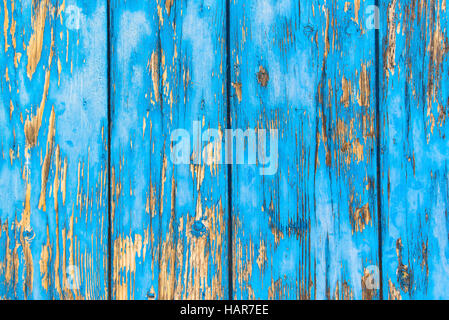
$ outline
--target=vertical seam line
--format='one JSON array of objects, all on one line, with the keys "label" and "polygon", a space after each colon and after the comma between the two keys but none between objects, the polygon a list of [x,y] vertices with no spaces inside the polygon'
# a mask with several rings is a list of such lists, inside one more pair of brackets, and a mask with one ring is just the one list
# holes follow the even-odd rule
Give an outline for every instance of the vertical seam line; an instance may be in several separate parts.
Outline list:
[{"label": "vertical seam line", "polygon": [[380,123],[381,119],[380,114],[380,73],[379,71],[381,66],[379,57],[380,55],[380,13],[379,0],[375,0],[375,6],[378,11],[378,16],[375,22],[377,24],[375,30],[375,66],[376,64],[375,73],[376,77],[375,81],[376,93],[376,153],[377,181],[377,198],[378,240],[379,286],[379,299],[383,301],[383,289],[382,246],[382,201],[381,197],[382,193],[381,180],[381,140]]},{"label": "vertical seam line", "polygon": [[[228,175],[228,209],[228,291],[229,289],[228,298],[230,300],[232,300],[233,296],[233,236],[232,202],[232,161],[228,163],[227,167]],[[230,99],[231,77],[231,68],[230,45],[230,0],[226,0],[226,95],[227,117],[227,128],[230,129],[231,127],[231,108]]]},{"label": "vertical seam line", "polygon": [[111,7],[110,0],[107,0],[107,105],[108,139],[107,143],[108,157],[107,163],[108,181],[108,256],[107,279],[107,299],[112,300],[112,236],[111,229],[112,225],[111,208],[111,139],[112,116],[111,103]]}]

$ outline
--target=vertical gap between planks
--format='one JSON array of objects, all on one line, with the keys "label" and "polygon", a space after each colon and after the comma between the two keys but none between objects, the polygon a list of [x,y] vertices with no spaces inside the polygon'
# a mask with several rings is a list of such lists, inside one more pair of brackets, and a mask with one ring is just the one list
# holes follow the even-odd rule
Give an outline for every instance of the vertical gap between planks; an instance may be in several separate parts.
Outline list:
[{"label": "vertical gap between planks", "polygon": [[379,59],[380,49],[380,33],[381,13],[379,4],[380,0],[375,0],[375,6],[378,11],[377,24],[375,30],[375,67],[376,109],[376,155],[377,177],[377,204],[378,212],[377,210],[378,218],[378,242],[379,276],[379,299],[383,301],[383,288],[382,247],[382,224],[381,187],[381,149],[380,145],[381,143],[380,120],[381,122],[380,113],[380,74],[379,69],[381,68]]},{"label": "vertical gap between planks", "polygon": [[111,5],[110,0],[107,0],[107,70],[107,101],[108,135],[107,147],[108,155],[107,165],[108,185],[108,249],[107,284],[107,299],[112,300],[112,240],[111,228],[112,224],[111,209],[111,144],[111,130],[112,124],[111,115],[112,117],[111,108]]},{"label": "vertical gap between planks", "polygon": [[[232,161],[228,161],[227,169],[228,171],[228,293],[228,299],[231,300],[233,299],[233,230],[232,207]],[[231,86],[231,72],[230,39],[230,0],[226,0],[226,94],[227,116],[227,128],[230,129],[231,127],[231,106],[230,102]]]}]

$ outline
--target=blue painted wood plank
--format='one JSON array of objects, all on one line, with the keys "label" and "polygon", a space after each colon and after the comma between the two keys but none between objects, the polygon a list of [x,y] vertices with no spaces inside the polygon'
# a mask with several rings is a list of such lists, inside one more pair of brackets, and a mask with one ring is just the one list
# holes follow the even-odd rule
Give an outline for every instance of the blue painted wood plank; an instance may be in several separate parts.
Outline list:
[{"label": "blue painted wood plank", "polygon": [[381,108],[382,160],[381,164],[382,176],[383,253],[384,299],[447,299],[449,296],[447,288],[449,284],[448,247],[448,156],[449,152],[447,140],[448,127],[446,121],[449,104],[448,76],[448,14],[445,1],[405,1],[392,0],[383,3],[381,8],[382,20],[381,36],[382,46],[381,76],[382,98]]},{"label": "blue painted wood plank", "polygon": [[[227,167],[217,162],[206,162],[210,149],[198,156],[211,142],[219,147],[212,155],[221,153],[220,142],[206,136],[195,135],[195,127],[202,134],[208,129],[217,129],[220,135],[226,124],[225,73],[225,1],[151,1],[138,2],[112,1],[113,56],[112,67],[113,106],[112,129],[112,158],[113,272],[113,298],[118,299],[217,299],[228,297],[227,218]],[[180,128],[187,136],[187,140],[172,134],[181,133]],[[183,156],[186,163],[177,163]],[[182,146],[188,148],[181,153]],[[175,159],[172,153],[180,157]]]},{"label": "blue painted wood plank", "polygon": [[[378,288],[370,284],[378,268],[376,173],[375,98],[374,90],[375,68],[375,32],[367,29],[362,14],[367,8],[368,3],[357,1],[237,1],[231,1],[232,107],[232,128],[237,129],[263,129],[268,130],[278,129],[278,167],[274,175],[264,175],[261,169],[269,166],[259,162],[257,166],[245,164],[233,166],[233,200],[234,298],[279,299],[369,299],[378,298]],[[269,160],[270,154],[276,152],[274,141],[261,146],[268,151],[257,160]]]},{"label": "blue painted wood plank", "polygon": [[0,138],[1,149],[0,166],[0,299],[106,299],[107,287],[107,162],[106,35],[106,1],[52,1],[48,0],[32,1],[4,0],[0,10],[0,18],[3,27],[0,39],[0,127],[2,131]]}]

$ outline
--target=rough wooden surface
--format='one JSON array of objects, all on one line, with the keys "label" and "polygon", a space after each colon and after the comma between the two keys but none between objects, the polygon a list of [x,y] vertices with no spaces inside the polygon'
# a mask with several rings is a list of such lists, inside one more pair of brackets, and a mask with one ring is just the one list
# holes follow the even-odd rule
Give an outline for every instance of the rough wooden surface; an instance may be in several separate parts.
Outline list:
[{"label": "rough wooden surface", "polygon": [[[448,73],[449,44],[446,0],[389,0],[380,2],[380,30],[375,30],[375,0],[110,0],[4,0],[0,2],[0,246],[0,299],[387,299],[448,298],[448,151],[446,121],[449,106]],[[225,128],[266,133],[266,145],[258,143],[249,153],[234,149],[233,165],[227,165]],[[189,150],[180,156],[181,134],[188,133]],[[271,175],[268,162],[277,150],[279,158]],[[270,130],[277,129],[278,144],[270,142]],[[258,164],[248,165],[249,157],[257,156]],[[186,164],[174,163],[182,158]]]},{"label": "rough wooden surface", "polygon": [[112,7],[113,25],[113,70],[112,167],[113,296],[118,299],[141,298],[158,299],[216,299],[228,297],[227,196],[227,179],[226,166],[207,164],[207,155],[203,151],[209,140],[189,140],[193,152],[187,154],[189,164],[174,165],[171,154],[177,141],[171,141],[171,134],[178,129],[185,129],[193,136],[194,121],[199,121],[202,133],[209,128],[222,130],[226,124],[225,73],[225,1],[157,1],[149,0],[137,2],[113,1]]},{"label": "rough wooden surface", "polygon": [[0,71],[1,75],[0,122],[1,131],[0,184],[0,299],[104,299],[107,295],[107,169],[106,48],[106,7],[104,1],[69,1],[63,2],[46,0],[34,1],[4,0],[0,12],[3,29],[0,47]]},{"label": "rough wooden surface", "polygon": [[237,166],[233,172],[233,201],[235,266],[234,271],[235,298],[289,299],[366,299],[378,297],[377,290],[367,290],[364,286],[366,268],[377,265],[377,206],[375,192],[376,167],[375,134],[375,96],[373,92],[375,70],[374,59],[375,50],[374,31],[367,31],[359,14],[366,8],[358,1],[352,3],[321,1],[254,1],[232,1],[231,18],[232,82],[233,86],[232,125],[237,128],[277,128],[279,132],[279,166],[277,174],[264,176],[253,166]]},{"label": "rough wooden surface", "polygon": [[382,202],[383,224],[384,298],[393,299],[447,299],[449,295],[447,288],[449,283],[448,244],[448,173],[449,147],[447,141],[448,125],[446,121],[449,106],[448,13],[445,0],[425,1],[402,1],[393,0],[384,3],[382,7],[383,26],[381,30],[382,52],[381,82],[382,94],[381,112],[382,156]]}]

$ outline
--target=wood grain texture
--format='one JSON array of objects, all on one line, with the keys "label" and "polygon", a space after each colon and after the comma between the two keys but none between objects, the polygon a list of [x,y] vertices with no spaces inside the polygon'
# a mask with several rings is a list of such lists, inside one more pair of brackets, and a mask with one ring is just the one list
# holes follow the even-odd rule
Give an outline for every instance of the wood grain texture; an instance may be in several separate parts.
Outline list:
[{"label": "wood grain texture", "polygon": [[0,17],[3,25],[0,44],[1,93],[0,104],[1,151],[0,164],[0,299],[106,299],[107,287],[107,137],[104,130],[107,126],[106,75],[106,18],[105,1],[6,0],[1,2]]},{"label": "wood grain texture", "polygon": [[378,298],[378,290],[367,289],[365,280],[369,277],[369,269],[378,265],[376,178],[375,96],[373,92],[375,69],[374,61],[375,45],[374,31],[367,31],[361,14],[367,5],[363,2],[323,1],[236,1],[231,2],[232,103],[232,127],[243,129],[278,129],[279,141],[279,168],[275,175],[261,175],[259,171],[263,166],[235,165],[233,171],[233,204],[234,298],[279,299],[368,299]]},{"label": "wood grain texture", "polygon": [[[375,31],[374,0],[110,0],[47,0],[0,0],[0,295],[0,299],[108,299],[184,299],[448,299],[448,199],[449,195],[447,127],[446,120],[449,111],[449,57],[448,16],[446,0],[380,0],[380,30]],[[227,125],[244,141],[254,133],[254,145],[228,140]],[[382,274],[383,297],[375,282]],[[225,151],[233,150],[232,160]]]},{"label": "wood grain texture", "polygon": [[[203,155],[203,150],[210,142],[218,146],[214,153],[220,158],[221,142],[194,136],[194,121],[199,121],[202,133],[209,128],[222,131],[226,124],[225,67],[225,1],[157,1],[149,0],[137,2],[112,1],[113,37],[112,85],[113,89],[112,145],[113,287],[113,298],[118,299],[215,299],[228,297],[227,222],[227,177],[226,166],[206,162],[208,153]],[[189,135],[191,149],[186,155],[190,164],[175,165],[171,154],[179,138],[171,142],[171,133],[183,128]],[[200,152],[204,157],[196,161]]]},{"label": "wood grain texture", "polygon": [[445,0],[425,1],[402,1],[392,0],[384,3],[381,9],[383,26],[381,30],[382,50],[381,84],[382,88],[381,118],[382,150],[382,185],[384,298],[393,299],[447,299],[449,295],[447,288],[449,284],[448,245],[448,194],[449,190],[448,169],[449,152],[446,134],[449,129],[446,119],[449,105],[448,74],[449,63],[448,58],[449,49],[448,38],[448,13]]}]

